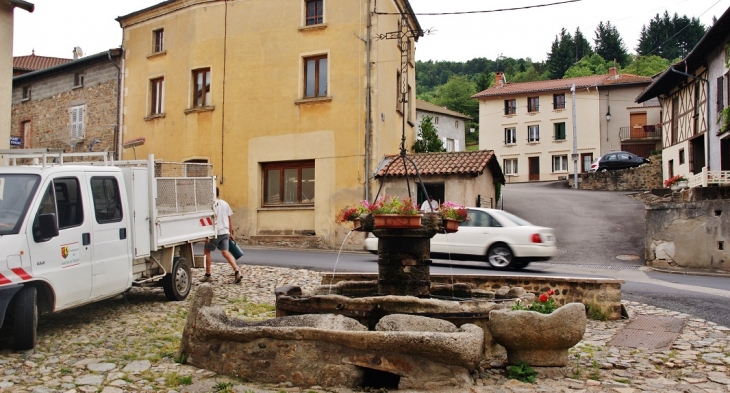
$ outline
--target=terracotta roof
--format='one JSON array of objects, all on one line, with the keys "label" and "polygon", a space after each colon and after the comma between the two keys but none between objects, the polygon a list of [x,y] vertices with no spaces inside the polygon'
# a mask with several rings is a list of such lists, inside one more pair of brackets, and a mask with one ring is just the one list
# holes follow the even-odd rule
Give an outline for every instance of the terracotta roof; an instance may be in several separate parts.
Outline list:
[{"label": "terracotta roof", "polygon": [[476,98],[531,93],[536,92],[566,90],[570,90],[572,84],[576,84],[576,89],[591,87],[610,86],[625,84],[649,84],[652,78],[628,74],[619,74],[617,78],[612,77],[606,74],[582,77],[519,83],[508,83],[501,86],[493,86],[479,93],[475,94],[472,98]]},{"label": "terracotta roof", "polygon": [[466,119],[471,120],[472,118],[466,115],[459,112],[453,111],[443,107],[421,100],[416,99],[416,107],[417,111],[423,111],[442,114],[454,117]]},{"label": "terracotta roof", "polygon": [[33,54],[26,56],[19,56],[13,57],[13,69],[18,69],[22,70],[33,71],[51,67],[54,66],[67,63],[73,61],[73,59],[69,59],[52,57],[38,56],[33,53]]},{"label": "terracotta roof", "polygon": [[[410,154],[405,156],[413,161],[417,167],[420,175],[435,175],[468,174],[476,175],[482,173],[490,162],[495,156],[493,150],[480,150],[475,151],[432,153],[422,153]],[[399,155],[392,155],[384,158],[375,177],[381,177],[385,175],[387,170],[387,176],[405,176],[405,170],[402,159]],[[406,159],[408,170],[408,176],[415,175],[415,170],[410,162]],[[392,162],[389,168],[388,165]]]}]

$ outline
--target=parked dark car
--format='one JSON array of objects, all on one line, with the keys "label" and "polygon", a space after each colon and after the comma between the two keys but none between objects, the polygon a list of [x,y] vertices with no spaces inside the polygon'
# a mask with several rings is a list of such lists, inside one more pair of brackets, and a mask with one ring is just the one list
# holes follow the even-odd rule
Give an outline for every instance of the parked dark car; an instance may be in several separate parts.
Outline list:
[{"label": "parked dark car", "polygon": [[641,157],[631,153],[623,151],[612,152],[595,159],[588,172],[622,169],[636,167],[651,162],[648,158]]}]

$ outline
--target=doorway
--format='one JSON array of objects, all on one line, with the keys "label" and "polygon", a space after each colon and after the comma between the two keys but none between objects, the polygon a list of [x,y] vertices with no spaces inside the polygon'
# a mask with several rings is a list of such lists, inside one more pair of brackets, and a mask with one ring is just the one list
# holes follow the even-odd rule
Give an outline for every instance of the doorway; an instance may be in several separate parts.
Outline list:
[{"label": "doorway", "polygon": [[528,157],[529,175],[529,181],[538,181],[540,178],[540,172],[539,157]]},{"label": "doorway", "polygon": [[[444,183],[422,183],[425,189],[429,196],[433,197],[440,205],[444,202],[445,194],[445,190]],[[418,184],[417,195],[417,202],[419,207],[426,199],[426,197],[423,192],[423,189],[420,184]]]},{"label": "doorway", "polygon": [[730,169],[730,136],[720,140],[720,148],[721,170],[725,171]]},{"label": "doorway", "polygon": [[706,133],[700,136],[695,138],[690,141],[691,153],[690,172],[694,174],[701,172],[702,168],[706,166],[705,159],[705,142]]},{"label": "doorway", "polygon": [[590,168],[593,161],[593,154],[591,153],[581,153],[581,162],[582,166],[581,168],[581,172],[587,172]]}]

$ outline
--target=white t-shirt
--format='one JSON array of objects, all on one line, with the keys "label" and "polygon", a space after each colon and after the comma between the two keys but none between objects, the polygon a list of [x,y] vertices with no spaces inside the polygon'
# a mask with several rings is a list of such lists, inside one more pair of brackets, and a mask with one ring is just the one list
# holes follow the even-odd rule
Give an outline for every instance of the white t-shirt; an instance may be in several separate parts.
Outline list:
[{"label": "white t-shirt", "polygon": [[429,200],[426,200],[422,203],[420,211],[421,210],[427,213],[432,211],[435,212],[438,210],[439,206],[438,202],[436,200],[432,200],[430,204],[432,208],[429,208]]},{"label": "white t-shirt", "polygon": [[226,235],[230,234],[229,221],[229,216],[233,216],[233,212],[228,203],[221,199],[217,199],[214,205],[214,209],[217,217],[216,222],[217,235]]}]

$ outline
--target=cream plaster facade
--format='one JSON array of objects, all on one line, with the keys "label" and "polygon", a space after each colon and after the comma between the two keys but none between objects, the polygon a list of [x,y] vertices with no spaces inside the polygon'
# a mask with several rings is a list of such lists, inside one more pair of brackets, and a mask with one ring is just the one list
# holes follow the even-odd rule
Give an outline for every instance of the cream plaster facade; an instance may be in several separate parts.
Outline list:
[{"label": "cream plaster facade", "polygon": [[[151,153],[166,160],[202,160],[212,163],[219,182],[221,197],[229,202],[234,211],[233,221],[238,236],[265,235],[317,235],[330,247],[338,247],[347,233],[335,217],[343,207],[373,196],[375,183],[371,179],[380,158],[387,154],[397,154],[404,124],[407,147],[412,143],[413,127],[404,121],[397,98],[398,77],[401,73],[401,52],[395,39],[373,39],[382,34],[399,31],[399,15],[371,15],[372,29],[368,29],[369,14],[376,3],[367,0],[351,1],[323,0],[323,23],[305,26],[305,0],[235,0],[231,1],[182,0],[164,3],[118,18],[123,30],[125,61],[123,88],[123,141],[144,137],[146,144],[136,147],[138,158]],[[306,204],[267,205],[264,200],[265,179],[262,164],[294,161],[314,162],[314,197]],[[325,97],[304,98],[304,59],[311,56],[327,56],[327,88]],[[202,108],[194,108],[192,70],[210,68],[210,102]],[[418,35],[422,33],[406,0],[377,1],[377,12],[407,14],[407,26]],[[164,78],[164,109],[161,114],[151,115],[152,95],[150,84],[154,78]],[[406,111],[407,119],[415,119],[415,62],[411,55],[407,75],[411,94]],[[164,32],[164,50],[155,52],[155,30]],[[132,158],[132,149],[127,149],[122,156],[126,159]],[[368,33],[372,39],[368,57]]]}]

